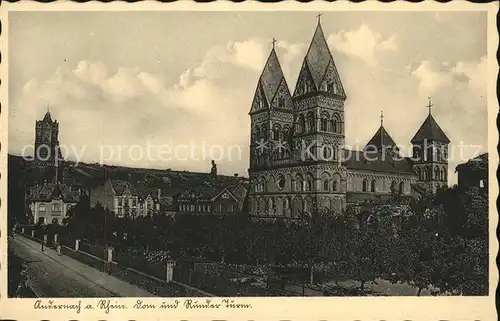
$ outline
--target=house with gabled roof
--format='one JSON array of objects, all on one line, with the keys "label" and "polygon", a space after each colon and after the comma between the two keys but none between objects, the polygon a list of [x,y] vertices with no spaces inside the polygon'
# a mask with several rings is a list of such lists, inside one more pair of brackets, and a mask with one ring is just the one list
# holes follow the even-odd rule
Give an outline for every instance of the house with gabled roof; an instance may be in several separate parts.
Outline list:
[{"label": "house with gabled roof", "polygon": [[203,183],[203,184],[186,189],[178,198],[177,203],[179,214],[217,215],[237,214],[242,212],[247,190],[243,183],[237,182],[227,182],[214,180],[210,180]]},{"label": "house with gabled roof", "polygon": [[139,215],[139,196],[133,184],[127,181],[107,179],[104,183],[93,188],[90,194],[90,203],[91,207],[95,207],[99,203],[105,208],[115,213],[117,217],[135,217]]},{"label": "house with gabled roof", "polygon": [[78,193],[71,191],[66,184],[58,183],[45,183],[45,184],[33,187],[29,201],[30,203],[30,208],[34,217],[34,222],[41,224],[51,224],[49,223],[61,224],[66,217],[70,208],[78,203],[79,199]]}]

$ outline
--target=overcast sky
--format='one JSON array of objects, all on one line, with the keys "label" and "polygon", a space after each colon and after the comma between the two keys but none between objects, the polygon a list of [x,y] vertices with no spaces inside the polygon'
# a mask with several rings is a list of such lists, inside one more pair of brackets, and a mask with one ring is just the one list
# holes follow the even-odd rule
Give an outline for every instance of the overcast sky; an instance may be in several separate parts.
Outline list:
[{"label": "overcast sky", "polygon": [[[135,166],[210,171],[210,150],[224,149],[232,151],[218,162],[219,172],[227,174],[238,173],[247,175],[250,120],[248,113],[258,79],[270,50],[272,37],[277,38],[276,50],[292,93],[306,51],[317,23],[316,14],[311,12],[189,12],[11,12],[9,16],[9,152],[20,155],[23,146],[33,144],[36,120],[42,118],[49,103],[52,116],[60,122],[60,144],[85,151],[81,160],[87,162],[99,162],[100,145],[114,146],[113,155],[107,150],[108,163]],[[434,116],[455,147],[461,142],[468,145],[481,145],[481,152],[487,151],[486,66],[486,12],[334,12],[322,14],[322,25],[348,97],[345,105],[346,119],[346,144],[361,149],[380,126],[380,110],[384,110],[384,125],[397,144],[406,146],[427,115],[427,97],[432,96]],[[116,146],[135,144],[145,147],[163,144],[173,147],[188,144],[199,147],[197,155],[201,157],[201,146],[205,145],[207,159],[160,161],[157,156],[138,158],[137,146],[132,155],[123,146],[121,158]],[[466,157],[475,156],[478,148],[467,148]],[[234,146],[241,146],[242,160],[238,160]],[[450,179],[455,183],[453,160],[450,165]],[[70,150],[68,158],[76,158]]]}]

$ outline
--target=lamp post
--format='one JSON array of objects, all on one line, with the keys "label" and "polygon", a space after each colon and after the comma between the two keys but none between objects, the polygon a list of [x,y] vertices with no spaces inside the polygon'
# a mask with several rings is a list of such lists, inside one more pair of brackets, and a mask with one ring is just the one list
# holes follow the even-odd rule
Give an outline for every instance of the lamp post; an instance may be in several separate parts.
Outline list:
[{"label": "lamp post", "polygon": [[44,251],[44,246],[47,241],[47,234],[44,234],[43,237],[41,247],[41,251]]}]

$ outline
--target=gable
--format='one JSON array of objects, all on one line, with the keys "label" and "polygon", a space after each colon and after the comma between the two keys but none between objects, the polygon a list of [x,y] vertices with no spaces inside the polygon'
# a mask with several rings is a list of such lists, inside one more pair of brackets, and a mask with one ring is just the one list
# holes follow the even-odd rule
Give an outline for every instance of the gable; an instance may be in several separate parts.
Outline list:
[{"label": "gable", "polygon": [[321,90],[337,95],[343,98],[346,98],[343,86],[340,79],[338,72],[333,59],[331,59],[329,64],[326,70],[326,72],[323,78],[321,86]]},{"label": "gable", "polygon": [[238,201],[238,200],[229,190],[225,188],[219,194],[214,197],[213,197],[212,201],[220,200],[227,201]]},{"label": "gable", "polygon": [[298,78],[293,97],[297,97],[299,96],[307,93],[316,91],[316,87],[313,80],[308,68],[306,61],[304,61]]},{"label": "gable", "polygon": [[289,91],[285,79],[283,78],[273,99],[271,107],[273,108],[277,108],[284,109],[292,111],[294,109],[293,106],[293,102]]},{"label": "gable", "polygon": [[259,111],[268,109],[269,107],[267,100],[263,92],[262,87],[259,80],[256,90],[252,104],[251,110],[250,113],[253,113]]}]

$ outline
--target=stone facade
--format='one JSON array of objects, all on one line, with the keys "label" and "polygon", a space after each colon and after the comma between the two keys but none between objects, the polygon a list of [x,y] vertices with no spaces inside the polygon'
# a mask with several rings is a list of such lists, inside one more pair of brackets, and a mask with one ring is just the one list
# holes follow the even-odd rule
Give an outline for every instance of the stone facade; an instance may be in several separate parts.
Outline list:
[{"label": "stone facade", "polygon": [[49,111],[48,110],[43,119],[36,122],[35,133],[34,159],[41,165],[46,164],[54,164],[54,160],[62,160],[62,156],[59,147],[59,138],[58,140],[59,126],[57,120],[52,121],[52,119]]},{"label": "stone facade", "polygon": [[[371,202],[375,199],[385,199],[391,195],[410,196],[414,191],[414,184],[421,184],[423,190],[434,193],[437,186],[446,185],[447,162],[442,151],[440,158],[415,159],[400,156],[396,145],[382,124],[363,151],[349,151],[345,149],[345,125],[344,104],[347,98],[342,83],[319,22],[301,68],[293,96],[291,95],[281,69],[274,47],[259,79],[249,115],[251,120],[250,157],[248,202],[250,216],[262,218],[297,218],[308,217],[320,211],[343,213],[348,203]],[[435,150],[447,148],[449,141],[431,116],[426,120],[412,141],[416,149],[428,141],[432,142]],[[430,176],[422,176],[421,171],[432,165],[433,171]],[[366,150],[374,147],[375,159],[368,158]]]}]

